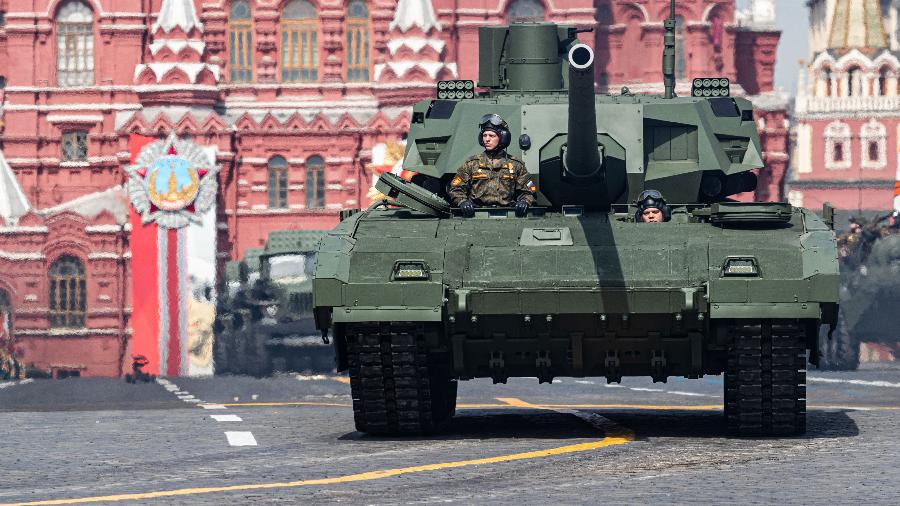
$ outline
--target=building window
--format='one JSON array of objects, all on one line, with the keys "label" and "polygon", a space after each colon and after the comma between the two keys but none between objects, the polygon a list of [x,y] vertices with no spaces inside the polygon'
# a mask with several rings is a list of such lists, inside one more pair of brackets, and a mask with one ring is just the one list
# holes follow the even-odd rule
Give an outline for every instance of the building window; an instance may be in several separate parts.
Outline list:
[{"label": "building window", "polygon": [[86,287],[84,266],[78,258],[71,256],[62,256],[53,263],[48,272],[49,284],[49,309],[50,323],[52,327],[81,327],[85,326]]},{"label": "building window", "polygon": [[281,27],[281,77],[283,82],[310,82],[318,80],[318,20],[315,8],[308,0],[293,0],[283,9]]},{"label": "building window", "polygon": [[861,74],[858,69],[854,68],[847,71],[847,96],[854,96],[860,94],[861,89],[860,84],[860,80]]},{"label": "building window", "polygon": [[369,15],[367,5],[362,0],[354,0],[347,6],[346,47],[346,80],[350,82],[363,82],[369,80]]},{"label": "building window", "polygon": [[318,156],[312,156],[306,162],[306,180],[305,184],[306,190],[306,208],[321,208],[325,207],[325,167],[324,160]]},{"label": "building window", "polygon": [[828,97],[832,96],[833,91],[832,88],[832,74],[830,69],[826,69],[824,72],[824,96]]},{"label": "building window", "polygon": [[849,148],[851,144],[851,131],[848,124],[838,121],[834,121],[825,128],[825,165],[827,169],[834,170],[842,170],[849,169],[852,164],[852,156]]},{"label": "building window", "polygon": [[62,152],[62,161],[86,161],[88,149],[88,135],[87,131],[69,131],[63,133],[61,142]]},{"label": "building window", "polygon": [[244,83],[252,81],[253,71],[252,16],[249,4],[246,0],[239,0],[232,3],[229,15],[229,59],[230,83]]},{"label": "building window", "polygon": [[862,126],[860,133],[861,142],[863,151],[861,155],[862,167],[866,169],[873,169],[877,170],[885,168],[887,164],[887,132],[886,128],[883,124],[872,118],[869,122]]},{"label": "building window", "polygon": [[286,159],[280,156],[275,156],[268,162],[268,186],[269,208],[287,208],[288,180],[288,165]]},{"label": "building window", "polygon": [[545,17],[545,10],[543,4],[538,0],[513,0],[509,5],[507,12],[507,20],[509,23],[520,22],[531,22],[544,21]]},{"label": "building window", "polygon": [[94,84],[94,56],[93,13],[87,5],[79,0],[70,0],[63,5],[58,12],[56,19],[57,45],[57,84],[62,87],[86,86]]},{"label": "building window", "polygon": [[8,294],[5,290],[0,289],[0,348],[12,342],[13,333],[12,326],[12,307],[10,298]]}]

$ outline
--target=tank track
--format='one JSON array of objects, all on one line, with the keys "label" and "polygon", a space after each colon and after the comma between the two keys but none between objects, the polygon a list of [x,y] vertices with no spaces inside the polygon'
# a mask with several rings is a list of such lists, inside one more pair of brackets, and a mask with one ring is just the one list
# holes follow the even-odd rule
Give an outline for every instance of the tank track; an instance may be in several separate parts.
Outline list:
[{"label": "tank track", "polygon": [[430,433],[442,427],[455,413],[457,382],[449,377],[449,362],[444,354],[429,354],[425,351],[423,329],[415,326],[389,327],[350,327],[347,332],[347,351],[355,425],[358,431],[378,435],[416,435]]},{"label": "tank track", "polygon": [[804,332],[802,327],[797,324],[766,320],[761,322],[739,322],[731,327],[732,345],[729,351],[728,364],[725,380],[725,414],[729,432],[742,436],[790,435],[803,434],[806,430],[806,382]]}]

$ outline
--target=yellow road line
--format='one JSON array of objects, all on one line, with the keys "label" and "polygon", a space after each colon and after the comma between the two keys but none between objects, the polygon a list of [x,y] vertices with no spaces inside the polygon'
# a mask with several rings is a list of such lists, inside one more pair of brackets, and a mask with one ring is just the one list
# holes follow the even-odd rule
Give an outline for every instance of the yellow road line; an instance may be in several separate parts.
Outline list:
[{"label": "yellow road line", "polygon": [[563,446],[554,448],[482,458],[372,471],[336,477],[285,482],[237,485],[227,486],[178,489],[150,492],[39,501],[22,503],[4,504],[0,506],[16,506],[75,504],[135,500],[143,500],[167,497],[187,496],[220,492],[225,492],[288,488],[349,483],[382,479],[396,476],[481,465],[493,464],[541,458],[589,451],[615,445],[621,445],[634,440],[635,435],[626,429],[615,433],[611,432],[602,440]]}]

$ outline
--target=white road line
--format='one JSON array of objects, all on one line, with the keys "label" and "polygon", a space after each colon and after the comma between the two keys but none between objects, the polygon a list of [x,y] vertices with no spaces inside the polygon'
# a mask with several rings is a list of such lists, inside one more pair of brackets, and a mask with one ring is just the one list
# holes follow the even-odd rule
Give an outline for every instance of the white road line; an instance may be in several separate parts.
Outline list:
[{"label": "white road line", "polygon": [[210,415],[213,419],[219,422],[240,422],[243,420],[238,416],[236,415],[227,414],[223,415]]},{"label": "white road line", "polygon": [[12,381],[0,383],[0,389],[12,387],[18,385],[22,385],[34,382],[34,378],[29,378],[28,379],[17,381]]},{"label": "white road line", "polygon": [[257,443],[252,433],[253,432],[240,432],[226,431],[225,434],[230,446],[257,446]]},{"label": "white road line", "polygon": [[807,376],[807,383],[818,383],[841,384],[848,384],[864,386],[886,387],[893,388],[900,388],[900,383],[895,383],[884,381],[872,381],[853,379],[838,379],[834,378],[812,377]]},{"label": "white road line", "polygon": [[191,403],[198,404],[202,402],[200,399],[182,399],[183,401],[187,403]]},{"label": "white road line", "polygon": [[219,404],[200,404],[200,407],[204,409],[211,410],[222,410],[226,409],[226,406]]},{"label": "white road line", "polygon": [[706,397],[717,398],[720,396],[716,395],[704,394],[692,392],[680,391],[665,391],[665,393],[676,395],[688,396],[699,397]]},{"label": "white road line", "polygon": [[634,387],[628,388],[633,391],[650,392],[665,392],[665,390],[661,389],[650,388]]},{"label": "white road line", "polygon": [[593,385],[597,384],[593,381],[585,380],[574,380],[574,383],[579,384],[589,385]]},{"label": "white road line", "polygon": [[325,380],[329,379],[328,376],[319,374],[320,375],[301,375],[296,375],[296,379],[300,381],[314,381]]}]

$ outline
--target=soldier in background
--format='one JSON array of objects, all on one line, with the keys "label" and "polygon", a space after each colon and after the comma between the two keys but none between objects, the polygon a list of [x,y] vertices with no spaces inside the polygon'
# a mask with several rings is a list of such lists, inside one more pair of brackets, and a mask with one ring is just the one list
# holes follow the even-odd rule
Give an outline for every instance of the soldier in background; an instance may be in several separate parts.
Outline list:
[{"label": "soldier in background", "polygon": [[644,223],[657,223],[666,222],[671,219],[671,211],[660,191],[656,190],[645,190],[639,196],[637,202],[637,210],[635,214],[635,222]]},{"label": "soldier in background", "polygon": [[450,185],[449,196],[454,206],[458,206],[465,217],[473,217],[475,207],[484,207],[491,206],[506,207],[515,206],[517,216],[525,216],[529,207],[534,203],[536,188],[522,161],[506,152],[511,140],[511,133],[506,122],[498,114],[487,114],[480,119],[478,141],[485,149],[483,153],[468,158],[458,170]]}]

